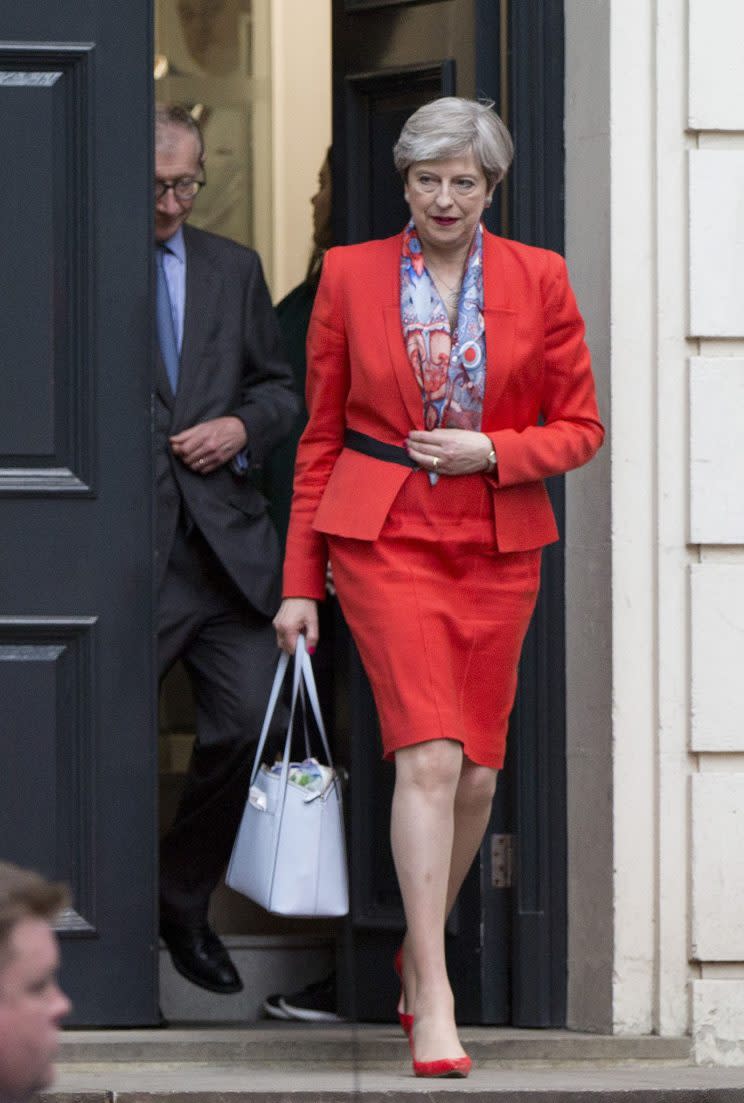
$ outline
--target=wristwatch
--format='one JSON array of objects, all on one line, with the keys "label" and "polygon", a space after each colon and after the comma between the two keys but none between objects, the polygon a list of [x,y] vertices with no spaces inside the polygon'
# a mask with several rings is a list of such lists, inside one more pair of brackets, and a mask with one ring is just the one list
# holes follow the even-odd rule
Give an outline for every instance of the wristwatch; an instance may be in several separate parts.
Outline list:
[{"label": "wristwatch", "polygon": [[487,465],[484,473],[489,474],[493,473],[497,465],[497,456],[494,448],[492,447],[487,458]]}]

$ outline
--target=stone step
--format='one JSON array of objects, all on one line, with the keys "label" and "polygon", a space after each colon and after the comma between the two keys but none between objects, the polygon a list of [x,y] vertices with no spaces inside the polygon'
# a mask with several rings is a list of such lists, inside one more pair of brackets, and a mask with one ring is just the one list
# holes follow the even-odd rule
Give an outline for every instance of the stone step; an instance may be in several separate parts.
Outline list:
[{"label": "stone step", "polygon": [[365,1068],[362,1062],[350,1070],[325,1067],[321,1062],[274,1065],[249,1063],[224,1065],[197,1064],[71,1064],[62,1066],[56,1086],[44,1096],[46,1103],[398,1103],[529,1103],[741,1103],[744,1098],[744,1069],[702,1069],[687,1065],[547,1067],[507,1068],[477,1064],[468,1080],[428,1080],[414,1079],[408,1059],[393,1069],[379,1070]]},{"label": "stone step", "polygon": [[[397,1025],[357,1024],[318,1024],[266,1021],[247,1028],[168,1029],[105,1031],[69,1030],[63,1033],[60,1061],[67,1064],[113,1063],[120,1067],[139,1063],[170,1065],[189,1063],[217,1066],[237,1064],[262,1065],[301,1065],[308,1068],[405,1066],[408,1059],[408,1043]],[[690,1063],[690,1038],[607,1036],[561,1030],[524,1030],[511,1028],[465,1027],[460,1031],[464,1046],[478,1065],[613,1065],[617,1064],[684,1065]]]}]

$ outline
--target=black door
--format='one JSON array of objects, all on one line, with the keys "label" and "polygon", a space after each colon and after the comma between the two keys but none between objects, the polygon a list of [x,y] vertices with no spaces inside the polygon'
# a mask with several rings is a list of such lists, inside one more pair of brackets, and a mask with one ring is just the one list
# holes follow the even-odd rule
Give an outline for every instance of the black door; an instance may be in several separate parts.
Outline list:
[{"label": "black door", "polygon": [[74,1001],[74,1022],[95,1025],[152,1023],[157,1011],[154,887],[156,750],[154,705],[152,515],[150,422],[151,93],[152,20],[150,0],[36,3],[4,0],[0,8],[0,130],[3,136],[0,215],[0,342],[3,391],[0,420],[0,855],[70,883],[74,906],[62,920],[63,984]]},{"label": "black door", "polygon": [[[337,242],[352,242],[395,233],[405,224],[407,210],[390,152],[405,118],[419,105],[440,95],[489,96],[516,135],[517,157],[504,197],[489,210],[488,229],[534,244],[562,248],[563,13],[561,0],[525,0],[506,6],[495,0],[334,0],[334,206]],[[542,597],[524,649],[519,694],[512,719],[508,753],[485,842],[448,925],[447,951],[460,1022],[558,1026],[565,1020],[565,821],[563,647],[563,552],[558,545],[545,555]],[[352,910],[347,929],[346,988],[350,1014],[361,1020],[390,1020],[397,995],[390,961],[405,927],[387,835],[394,771],[379,760],[379,737],[371,691],[348,634],[342,635],[337,665],[346,667],[348,750],[350,768]],[[563,513],[562,482],[551,489],[560,522]]]}]

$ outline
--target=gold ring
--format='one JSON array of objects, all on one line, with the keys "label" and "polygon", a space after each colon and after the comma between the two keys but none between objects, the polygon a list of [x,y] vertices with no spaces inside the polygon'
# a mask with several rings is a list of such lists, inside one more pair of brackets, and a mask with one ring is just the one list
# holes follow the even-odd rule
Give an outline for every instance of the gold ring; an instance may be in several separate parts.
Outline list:
[{"label": "gold ring", "polygon": [[435,471],[438,467],[440,462],[439,457],[435,456],[432,460],[432,467]]}]

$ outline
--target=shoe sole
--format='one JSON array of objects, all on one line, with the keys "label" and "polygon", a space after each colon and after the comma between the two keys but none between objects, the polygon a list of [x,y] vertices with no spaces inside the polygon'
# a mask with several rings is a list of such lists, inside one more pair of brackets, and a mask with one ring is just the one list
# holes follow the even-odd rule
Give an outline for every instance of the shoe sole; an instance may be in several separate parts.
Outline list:
[{"label": "shoe sole", "polygon": [[458,1071],[448,1071],[450,1072],[437,1073],[415,1072],[415,1076],[419,1078],[434,1079],[466,1079],[469,1074],[468,1072]]},{"label": "shoe sole", "polygon": [[174,969],[183,977],[195,985],[216,994],[235,994],[241,992],[244,988],[242,981],[238,981],[236,985],[226,986],[219,986],[211,984],[203,979],[191,973],[180,965],[171,954],[171,959]]},{"label": "shoe sole", "polygon": [[344,1020],[340,1016],[334,1013],[296,1007],[288,1004],[284,999],[280,999],[279,1006],[286,1014],[288,1018],[300,1021],[315,1022],[339,1022]]},{"label": "shoe sole", "polygon": [[267,1016],[279,1020],[288,1021],[292,1018],[290,1014],[286,1012],[278,1004],[274,1004],[264,1001],[263,1005],[263,1009]]}]

